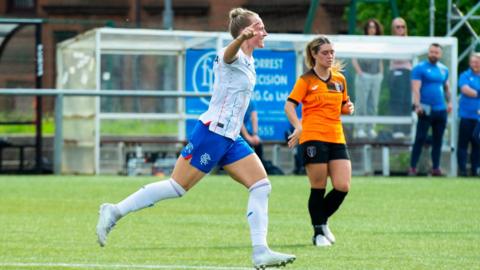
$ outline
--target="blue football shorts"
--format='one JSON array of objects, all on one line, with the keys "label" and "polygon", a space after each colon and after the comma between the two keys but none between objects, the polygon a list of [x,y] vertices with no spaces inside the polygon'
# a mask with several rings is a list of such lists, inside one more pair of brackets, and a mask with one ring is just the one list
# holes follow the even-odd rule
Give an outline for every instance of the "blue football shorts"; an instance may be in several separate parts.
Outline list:
[{"label": "blue football shorts", "polygon": [[253,150],[244,139],[240,136],[235,140],[223,136],[210,131],[208,126],[200,121],[198,121],[195,126],[190,136],[189,143],[182,149],[181,154],[184,159],[191,159],[190,164],[204,173],[208,173],[217,165],[221,167],[235,162],[253,153]]}]

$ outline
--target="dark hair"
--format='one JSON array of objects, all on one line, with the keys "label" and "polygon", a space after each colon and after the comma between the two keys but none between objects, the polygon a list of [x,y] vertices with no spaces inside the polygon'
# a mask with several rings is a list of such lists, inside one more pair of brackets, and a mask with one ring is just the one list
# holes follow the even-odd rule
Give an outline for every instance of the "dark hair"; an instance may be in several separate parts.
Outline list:
[{"label": "dark hair", "polygon": [[442,49],[443,51],[443,47],[438,43],[431,43],[430,46],[436,47]]},{"label": "dark hair", "polygon": [[241,8],[234,8],[230,10],[229,15],[229,30],[233,38],[235,38],[239,36],[241,30],[249,26],[252,22],[253,21],[249,18],[253,16],[258,16],[258,14],[254,12],[247,9]]},{"label": "dark hair", "polygon": [[365,23],[364,28],[364,34],[367,35],[368,33],[369,26],[371,22],[373,22],[375,26],[375,35],[383,35],[383,27],[377,19],[371,18]]}]

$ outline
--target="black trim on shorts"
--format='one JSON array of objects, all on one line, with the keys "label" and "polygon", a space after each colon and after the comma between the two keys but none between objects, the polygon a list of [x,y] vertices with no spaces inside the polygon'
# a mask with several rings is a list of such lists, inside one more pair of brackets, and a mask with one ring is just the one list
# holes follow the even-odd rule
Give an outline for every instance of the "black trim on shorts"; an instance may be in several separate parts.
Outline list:
[{"label": "black trim on shorts", "polygon": [[332,160],[337,160],[341,159],[350,160],[348,150],[346,144],[338,143],[334,143],[319,141],[308,141],[301,144],[301,151],[304,163],[304,164],[315,163],[327,163]]}]

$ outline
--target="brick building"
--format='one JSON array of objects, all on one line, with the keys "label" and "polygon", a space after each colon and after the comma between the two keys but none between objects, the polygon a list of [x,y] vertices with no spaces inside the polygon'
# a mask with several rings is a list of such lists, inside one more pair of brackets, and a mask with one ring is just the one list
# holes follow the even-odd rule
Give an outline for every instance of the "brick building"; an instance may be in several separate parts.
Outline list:
[{"label": "brick building", "polygon": [[[55,88],[55,44],[61,41],[93,28],[107,25],[118,27],[163,28],[163,20],[164,0],[104,0],[100,1],[92,0],[1,0],[0,5],[0,18],[40,18],[45,20],[42,32],[42,39],[44,46],[44,76],[42,84],[44,88]],[[223,31],[227,29],[228,12],[232,7],[241,6],[251,9],[259,13],[263,18],[268,31],[278,33],[302,33],[310,4],[309,0],[171,0],[174,14],[174,30]],[[0,59],[0,87],[34,87],[34,27],[23,27],[11,40],[5,47]],[[314,33],[336,34],[347,32],[347,23],[340,19],[349,0],[326,0],[320,1],[312,28]],[[14,106],[10,103],[3,108]]]},{"label": "brick building", "polygon": [[[42,19],[41,38],[43,46],[43,76],[41,82],[41,88],[55,88],[56,80],[56,68],[55,64],[56,44],[93,28],[108,26],[114,27],[163,29],[164,0],[0,0],[0,20],[13,19]],[[178,30],[211,31],[227,31],[228,11],[237,6],[248,8],[260,14],[269,32],[274,33],[302,33],[304,28],[311,1],[306,0],[171,0],[173,11],[173,29]],[[13,35],[8,34],[10,25],[0,24],[0,88],[36,88],[35,68],[36,64],[35,38],[36,30],[35,25],[25,25],[16,29]],[[9,121],[35,120],[37,103],[41,100],[43,115],[53,117],[54,99],[51,97],[36,98],[28,97],[0,96],[0,122]],[[316,11],[316,15],[312,25],[312,33],[337,34],[347,32],[347,23],[341,19],[345,6],[349,4],[350,0],[321,0]],[[46,156],[48,160],[52,160],[51,136],[42,137],[37,128],[35,163],[38,168],[42,156]],[[162,76],[149,67],[145,67],[142,76],[152,77],[162,80]],[[133,89],[127,77],[125,86],[112,89]],[[26,142],[16,142],[16,144],[33,144],[32,138],[27,135]],[[26,155],[32,164],[33,155],[32,150],[27,150]],[[15,159],[12,154],[6,153],[4,157]],[[124,63],[127,70],[132,63],[128,61]],[[131,105],[127,99],[125,105]],[[141,85],[145,89],[151,89]],[[43,140],[43,151],[41,144]]]}]

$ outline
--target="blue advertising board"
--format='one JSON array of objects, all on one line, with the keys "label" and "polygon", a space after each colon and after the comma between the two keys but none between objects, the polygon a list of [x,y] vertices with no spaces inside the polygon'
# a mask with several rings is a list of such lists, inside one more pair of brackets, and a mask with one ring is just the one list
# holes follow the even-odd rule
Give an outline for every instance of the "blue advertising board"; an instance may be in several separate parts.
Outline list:
[{"label": "blue advertising board", "polygon": [[[296,57],[294,51],[286,51],[256,50],[253,55],[255,59],[256,77],[256,84],[252,98],[256,103],[259,121],[259,135],[264,141],[281,140],[285,140],[285,133],[290,126],[284,112],[284,105],[286,100],[296,81]],[[187,92],[211,92],[213,87],[213,61],[216,54],[215,50],[209,49],[195,50],[191,49],[186,51],[186,80],[185,84]],[[207,110],[208,106],[208,98],[186,98],[186,114],[200,114]],[[187,135],[190,133],[196,120],[189,120],[186,127]]]}]

